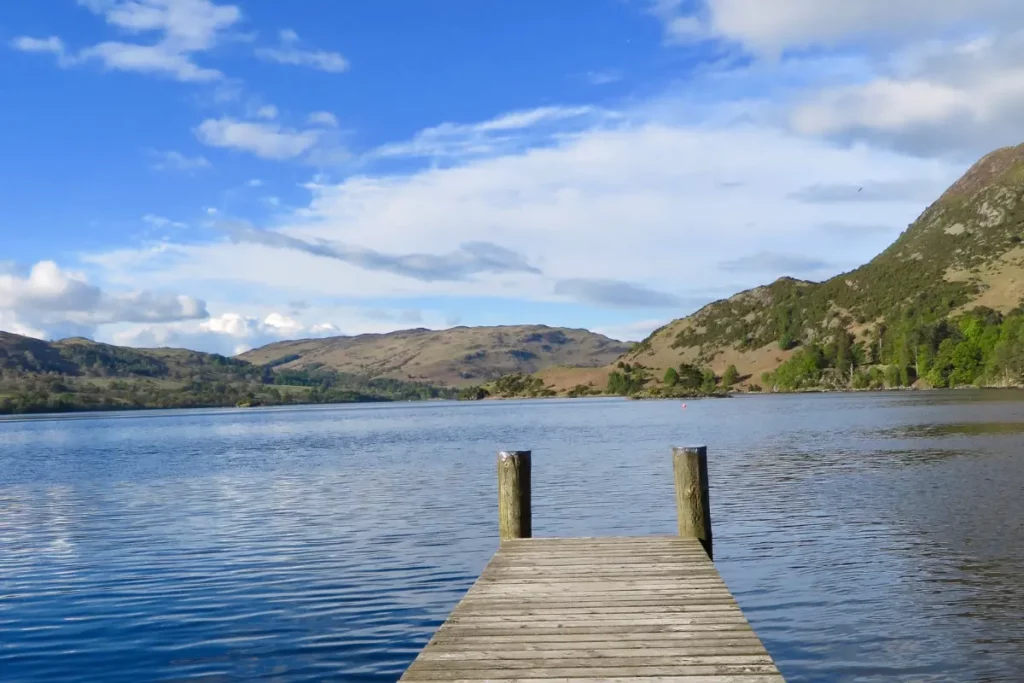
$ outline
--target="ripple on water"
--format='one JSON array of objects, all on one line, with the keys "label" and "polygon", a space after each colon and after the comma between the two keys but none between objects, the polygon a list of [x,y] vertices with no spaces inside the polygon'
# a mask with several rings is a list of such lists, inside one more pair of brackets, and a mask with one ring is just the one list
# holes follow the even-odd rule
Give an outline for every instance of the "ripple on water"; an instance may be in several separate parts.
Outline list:
[{"label": "ripple on water", "polygon": [[1016,449],[1024,415],[1020,394],[952,393],[758,397],[691,403],[682,415],[675,402],[569,401],[323,407],[240,411],[192,411],[0,422],[0,679],[15,681],[323,681],[394,681],[472,583],[496,547],[494,452],[500,448],[532,447],[534,455],[534,522],[537,535],[672,533],[675,525],[669,447],[694,442],[709,443],[717,565],[789,681],[1014,681],[1024,665],[1024,529],[1024,466]]}]

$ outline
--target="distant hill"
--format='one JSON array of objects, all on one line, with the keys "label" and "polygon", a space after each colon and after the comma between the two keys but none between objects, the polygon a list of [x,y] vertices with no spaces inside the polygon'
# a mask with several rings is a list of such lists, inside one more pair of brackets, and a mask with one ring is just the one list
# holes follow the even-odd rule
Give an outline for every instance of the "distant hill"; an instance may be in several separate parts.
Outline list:
[{"label": "distant hill", "polygon": [[77,337],[51,343],[0,331],[0,414],[114,409],[270,405],[289,403],[312,403],[455,397],[454,392],[414,383],[383,379],[377,380],[326,370],[279,373],[239,359],[182,349],[135,349],[104,344]]},{"label": "distant hill", "polygon": [[[720,376],[733,364],[741,378],[739,386],[763,385],[782,388],[868,386],[987,384],[1019,384],[1024,382],[1024,338],[1017,340],[1024,286],[1024,153],[1023,145],[998,150],[984,157],[909,226],[892,245],[865,265],[819,284],[786,277],[708,305],[693,314],[662,326],[616,362],[642,365],[655,380],[681,363],[706,366]],[[601,387],[618,365],[609,365],[601,371],[568,371],[540,373],[556,388],[564,390],[583,380]]]},{"label": "distant hill", "polygon": [[456,387],[482,384],[512,373],[532,373],[557,366],[600,367],[608,364],[628,351],[631,345],[582,329],[554,328],[542,325],[484,327],[457,327],[445,330],[412,329],[390,333],[279,342],[241,354],[238,358],[256,364],[269,364],[280,370],[294,370],[328,368],[346,373]]}]

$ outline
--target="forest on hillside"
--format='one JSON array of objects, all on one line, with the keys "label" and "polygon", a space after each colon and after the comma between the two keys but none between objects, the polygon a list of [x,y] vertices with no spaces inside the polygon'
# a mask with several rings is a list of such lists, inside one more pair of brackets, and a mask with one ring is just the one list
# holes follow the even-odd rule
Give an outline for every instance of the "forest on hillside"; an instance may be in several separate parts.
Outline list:
[{"label": "forest on hillside", "polygon": [[371,379],[320,368],[299,371],[275,372],[268,368],[221,357],[224,361],[187,367],[153,363],[126,365],[105,362],[82,365],[80,373],[72,375],[51,370],[30,373],[10,368],[0,368],[0,414],[11,414],[106,410],[261,406],[454,398],[455,390],[387,379]]},{"label": "forest on hillside", "polygon": [[1024,309],[1018,308],[1005,315],[986,307],[979,307],[954,317],[931,320],[906,316],[873,326],[868,340],[856,343],[845,329],[835,333],[827,344],[810,343],[799,347],[793,355],[773,372],[765,373],[760,379],[767,390],[899,388],[915,385],[936,388],[968,386],[1019,386],[1024,380]]}]

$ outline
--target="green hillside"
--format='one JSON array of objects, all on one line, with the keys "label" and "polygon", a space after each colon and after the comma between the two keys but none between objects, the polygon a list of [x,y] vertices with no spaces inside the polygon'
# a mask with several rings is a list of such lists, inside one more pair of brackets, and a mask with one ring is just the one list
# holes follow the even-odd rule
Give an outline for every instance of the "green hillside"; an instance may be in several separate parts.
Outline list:
[{"label": "green hillside", "polygon": [[406,400],[455,396],[453,391],[397,380],[375,380],[318,367],[282,372],[229,357],[180,349],[134,349],[97,343],[86,339],[69,339],[51,343],[0,331],[0,414],[150,408],[241,406],[368,401]]},{"label": "green hillside", "polygon": [[656,331],[623,358],[662,371],[683,361],[709,364],[720,372],[726,365],[736,364],[748,387],[758,383],[781,389],[824,387],[991,384],[1018,384],[1024,379],[1016,369],[1024,279],[1024,146],[999,150],[982,159],[936,201],[886,250],[864,266],[819,284],[786,278],[709,305]]}]

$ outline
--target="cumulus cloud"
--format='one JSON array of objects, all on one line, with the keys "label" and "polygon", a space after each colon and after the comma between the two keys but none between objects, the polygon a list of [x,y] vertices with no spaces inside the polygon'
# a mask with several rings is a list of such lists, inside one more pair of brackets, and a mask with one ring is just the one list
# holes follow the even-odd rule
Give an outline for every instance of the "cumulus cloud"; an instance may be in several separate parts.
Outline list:
[{"label": "cumulus cloud", "polygon": [[350,66],[344,56],[337,52],[323,50],[305,49],[299,47],[299,35],[293,30],[287,29],[280,32],[280,44],[276,47],[261,48],[256,50],[256,54],[259,58],[279,64],[308,67],[331,73],[338,73],[346,71]]},{"label": "cumulus cloud", "polygon": [[694,11],[694,4],[680,0],[648,0],[648,8],[664,25],[667,40],[677,42],[699,38],[718,37],[734,41],[756,52],[776,54],[788,49],[843,46],[856,41],[892,42],[931,35],[950,27],[986,25],[1020,25],[1024,18],[1024,6],[1016,0],[902,0],[895,2],[888,0],[778,0],[768,3],[758,0],[706,0]]},{"label": "cumulus cloud", "polygon": [[885,0],[777,0],[702,0],[698,3],[675,0],[646,0],[650,11],[663,22],[668,42],[699,40],[715,42],[711,48],[731,56],[755,57],[753,69],[763,77],[753,88],[778,88],[775,101],[790,111],[789,123],[798,134],[829,137],[843,143],[864,142],[922,156],[948,155],[965,161],[998,147],[1022,142],[1024,129],[1018,114],[1024,101],[1024,4],[1015,0],[902,0],[896,3]]},{"label": "cumulus cloud", "polygon": [[286,128],[276,123],[243,121],[226,117],[218,119],[208,119],[202,122],[195,131],[199,140],[209,146],[234,149],[249,152],[263,158],[277,160],[289,159],[297,157],[312,149],[321,137],[318,130],[300,131]]},{"label": "cumulus cloud", "polygon": [[[334,181],[321,177],[308,182],[309,202],[279,213],[265,230],[236,225],[227,233],[232,239],[198,244],[170,243],[158,254],[129,250],[116,257],[95,253],[90,261],[130,283],[141,277],[170,288],[213,278],[236,288],[258,286],[288,291],[288,299],[330,297],[365,300],[385,298],[484,297],[514,301],[563,302],[568,298],[602,306],[664,306],[681,315],[709,299],[763,283],[764,271],[723,270],[719,264],[735,259],[737,242],[750,253],[800,254],[827,262],[835,260],[834,232],[824,226],[848,219],[849,208],[835,202],[807,201],[807,187],[922,184],[934,198],[964,170],[960,163],[923,159],[869,147],[836,145],[771,127],[730,123],[708,125],[652,120],[643,112],[625,114],[534,147],[396,175],[365,173]],[[921,200],[910,198],[859,203],[857,223],[903,228],[922,211]],[[843,258],[863,263],[885,247],[890,235],[876,233],[845,244]],[[505,126],[527,117],[494,118]]]},{"label": "cumulus cloud", "polygon": [[227,312],[196,323],[178,323],[166,325],[148,325],[134,326],[119,330],[110,337],[115,344],[138,347],[179,347],[196,349],[228,355],[234,355],[277,341],[305,338],[318,338],[341,335],[341,331],[335,324],[328,322],[306,324],[290,316],[277,312],[271,312],[264,315],[247,315],[235,312]]},{"label": "cumulus cloud", "polygon": [[83,274],[62,269],[53,261],[40,261],[26,273],[10,272],[0,275],[0,312],[4,323],[10,325],[9,330],[30,329],[45,335],[53,331],[73,327],[84,334],[97,326],[122,322],[155,323],[202,319],[208,316],[205,302],[188,296],[149,291],[107,292],[89,283]]},{"label": "cumulus cloud", "polygon": [[241,19],[241,14],[237,6],[217,4],[208,0],[79,0],[79,4],[104,18],[108,24],[124,32],[155,36],[155,42],[148,43],[108,41],[84,48],[75,53],[69,52],[60,38],[55,35],[45,39],[18,37],[12,43],[13,48],[28,52],[48,52],[57,56],[59,65],[66,67],[91,61],[100,62],[106,69],[166,76],[183,82],[206,82],[219,80],[224,76],[220,71],[197,64],[194,59],[197,53],[208,51],[216,45],[219,35]]},{"label": "cumulus cloud", "polygon": [[876,75],[866,80],[833,86],[808,95],[793,109],[792,123],[796,130],[807,135],[830,136],[840,139],[860,139],[922,155],[949,153],[976,156],[1000,146],[1018,144],[1024,135],[1019,113],[1024,103],[1024,32],[955,41],[939,41],[906,47],[878,65]]},{"label": "cumulus cloud", "polygon": [[685,43],[703,36],[705,30],[699,17],[688,13],[687,7],[682,0],[649,0],[649,12],[663,24],[665,42],[669,44]]}]

